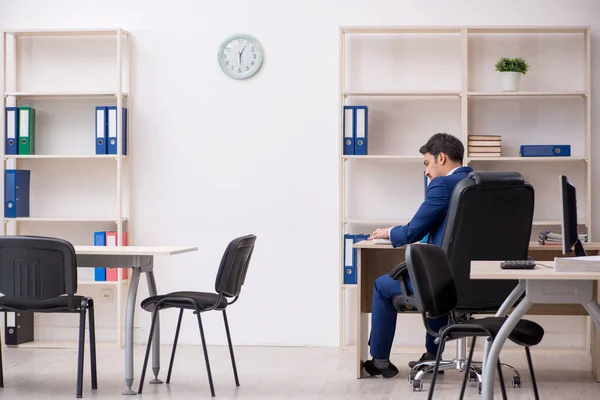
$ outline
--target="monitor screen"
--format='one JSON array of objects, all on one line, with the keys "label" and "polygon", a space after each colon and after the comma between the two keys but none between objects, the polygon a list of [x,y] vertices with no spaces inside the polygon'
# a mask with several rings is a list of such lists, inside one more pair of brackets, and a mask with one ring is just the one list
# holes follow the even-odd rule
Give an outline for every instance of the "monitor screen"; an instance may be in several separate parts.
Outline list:
[{"label": "monitor screen", "polygon": [[571,252],[573,246],[575,248],[575,256],[584,256],[585,254],[582,244],[579,240],[577,228],[577,212],[576,189],[568,180],[566,176],[560,174],[559,179],[561,197],[562,217],[561,221],[562,235],[562,251],[565,255]]}]

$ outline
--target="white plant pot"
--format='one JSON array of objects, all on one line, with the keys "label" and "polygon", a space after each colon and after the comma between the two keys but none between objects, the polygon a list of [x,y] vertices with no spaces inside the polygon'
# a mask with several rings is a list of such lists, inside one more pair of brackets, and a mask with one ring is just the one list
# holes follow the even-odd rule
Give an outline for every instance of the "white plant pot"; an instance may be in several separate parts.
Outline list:
[{"label": "white plant pot", "polygon": [[502,86],[503,91],[508,92],[518,91],[520,86],[520,82],[522,73],[518,72],[501,72]]}]

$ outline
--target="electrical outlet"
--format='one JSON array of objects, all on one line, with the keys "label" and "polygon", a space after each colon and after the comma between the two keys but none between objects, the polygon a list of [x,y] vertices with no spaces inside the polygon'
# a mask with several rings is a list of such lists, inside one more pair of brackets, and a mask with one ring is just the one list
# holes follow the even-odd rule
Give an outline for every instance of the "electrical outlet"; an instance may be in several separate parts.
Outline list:
[{"label": "electrical outlet", "polygon": [[100,295],[101,301],[106,302],[111,302],[114,300],[113,289],[101,289],[100,291]]}]

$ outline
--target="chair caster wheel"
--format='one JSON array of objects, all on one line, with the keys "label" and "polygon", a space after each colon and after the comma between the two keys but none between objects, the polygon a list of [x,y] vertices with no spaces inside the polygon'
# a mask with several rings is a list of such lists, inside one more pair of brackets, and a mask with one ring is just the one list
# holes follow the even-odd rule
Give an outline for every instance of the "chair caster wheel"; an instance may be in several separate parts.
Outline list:
[{"label": "chair caster wheel", "polygon": [[420,390],[418,391],[422,391],[423,387],[423,384],[421,380],[413,380],[412,383],[412,387],[413,391]]},{"label": "chair caster wheel", "polygon": [[478,380],[477,379],[477,374],[475,372],[471,371],[469,373],[469,380],[470,382]]},{"label": "chair caster wheel", "polygon": [[512,381],[512,387],[514,388],[518,386],[520,389],[521,385],[521,377],[519,376],[513,376]]},{"label": "chair caster wheel", "polygon": [[409,383],[413,383],[414,380],[416,376],[416,373],[414,372],[410,372],[408,376]]},{"label": "chair caster wheel", "polygon": [[482,382],[478,382],[478,393],[481,394],[482,390]]}]

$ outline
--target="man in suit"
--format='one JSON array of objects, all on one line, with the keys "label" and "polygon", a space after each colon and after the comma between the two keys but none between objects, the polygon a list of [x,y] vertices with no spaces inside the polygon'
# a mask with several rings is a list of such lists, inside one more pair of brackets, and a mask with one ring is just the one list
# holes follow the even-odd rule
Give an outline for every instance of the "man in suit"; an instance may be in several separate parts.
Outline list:
[{"label": "man in suit", "polygon": [[[456,184],[467,177],[472,170],[470,167],[463,167],[464,146],[458,138],[445,133],[436,133],[419,150],[424,157],[425,174],[431,180],[426,190],[425,199],[411,220],[406,225],[374,230],[369,239],[379,238],[390,239],[393,247],[398,247],[419,241],[429,233],[428,243],[441,245],[451,195]],[[396,328],[397,312],[392,303],[393,297],[401,293],[400,284],[386,273],[375,281],[372,305],[372,325],[369,343],[372,359],[364,363],[365,370],[371,375],[381,375],[385,378],[390,378],[398,374],[398,369],[390,361],[389,357]],[[426,334],[426,351],[419,361],[435,360],[438,347],[432,335]],[[436,331],[447,324],[447,316],[436,319],[429,319],[430,326]],[[409,280],[406,289],[412,294],[412,287]],[[416,362],[412,361],[408,364],[411,368]]]}]

